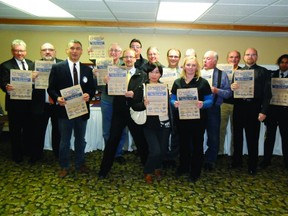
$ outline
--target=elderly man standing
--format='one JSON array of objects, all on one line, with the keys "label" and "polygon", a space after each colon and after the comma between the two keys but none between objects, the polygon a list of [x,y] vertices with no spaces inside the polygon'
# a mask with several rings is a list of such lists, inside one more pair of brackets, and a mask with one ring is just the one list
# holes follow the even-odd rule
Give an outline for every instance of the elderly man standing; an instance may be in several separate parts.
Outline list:
[{"label": "elderly man standing", "polygon": [[[213,94],[213,103],[212,107],[207,109],[207,124],[206,129],[208,138],[207,143],[208,148],[205,153],[204,169],[208,171],[212,171],[214,169],[219,149],[220,137],[221,110],[220,106],[223,102],[224,97],[226,99],[231,97],[231,93],[230,84],[228,77],[226,73],[216,68],[218,60],[218,54],[214,51],[208,51],[204,54],[203,65],[202,76],[205,78],[209,72],[212,81],[211,82],[211,90]],[[210,74],[211,70],[213,72]]]},{"label": "elderly man standing", "polygon": [[[245,51],[243,59],[245,63],[243,70],[254,70],[254,98],[234,98],[233,122],[234,142],[234,147],[233,160],[230,168],[238,168],[242,167],[243,138],[243,130],[245,130],[248,152],[248,173],[251,175],[256,175],[257,171],[258,155],[258,143],[260,131],[260,122],[265,120],[269,108],[270,100],[272,96],[271,89],[271,78],[270,73],[267,69],[256,64],[258,57],[258,51],[254,48],[249,48]],[[234,91],[240,87],[238,83],[235,82],[231,84],[231,89]]]},{"label": "elderly man standing", "polygon": [[[30,155],[30,147],[32,125],[31,122],[31,100],[27,100],[13,99],[10,98],[10,91],[14,90],[14,86],[10,82],[10,69],[25,70],[33,70],[33,62],[25,58],[27,54],[26,47],[26,43],[22,40],[17,39],[12,41],[11,48],[11,52],[13,56],[11,59],[4,62],[0,65],[0,79],[1,89],[6,93],[5,102],[5,108],[8,113],[9,127],[9,131],[11,139],[12,160],[18,164],[22,162],[24,155],[24,151]],[[31,88],[32,91],[32,85]]]}]

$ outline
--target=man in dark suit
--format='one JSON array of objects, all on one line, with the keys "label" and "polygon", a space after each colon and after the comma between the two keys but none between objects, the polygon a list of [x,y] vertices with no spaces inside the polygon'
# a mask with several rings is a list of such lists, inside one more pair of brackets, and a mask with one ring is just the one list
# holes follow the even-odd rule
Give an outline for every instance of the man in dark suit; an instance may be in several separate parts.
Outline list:
[{"label": "man in dark suit", "polygon": [[[266,133],[264,145],[264,160],[260,164],[260,168],[265,168],[271,165],[271,160],[273,152],[275,141],[277,126],[279,127],[282,143],[282,151],[284,162],[284,166],[288,171],[288,106],[274,105],[270,105],[266,120],[265,121],[266,129]],[[288,79],[288,54],[284,54],[278,58],[277,62],[279,69],[275,71],[272,71],[272,78],[283,78]]]},{"label": "man in dark suit", "polygon": [[[257,171],[258,157],[258,143],[260,131],[260,123],[266,119],[267,113],[269,108],[270,100],[272,96],[271,91],[271,78],[267,69],[258,65],[257,66],[258,53],[255,48],[247,48],[244,54],[243,59],[245,63],[243,70],[254,70],[254,98],[234,98],[233,121],[233,135],[234,149],[232,161],[231,168],[242,168],[243,138],[243,130],[245,130],[248,152],[248,173],[251,175],[256,175]],[[233,91],[240,88],[240,86],[234,79],[231,88]]]},{"label": "man in dark suit", "polygon": [[[47,90],[43,89],[33,89],[32,107],[32,111],[33,119],[32,117],[33,124],[35,128],[35,132],[33,136],[31,154],[32,154],[30,162],[33,164],[34,163],[42,158],[45,139],[46,130],[49,119],[51,117],[52,131],[52,147],[55,157],[58,158],[59,154],[60,135],[58,125],[58,119],[56,113],[56,105],[50,102]],[[56,63],[64,61],[56,58],[56,52],[55,48],[52,44],[48,43],[44,43],[40,48],[41,61],[50,61]],[[39,72],[34,72],[37,77]]]},{"label": "man in dark suit", "polygon": [[30,156],[30,146],[31,136],[30,136],[32,128],[31,119],[31,100],[26,100],[10,99],[10,93],[14,88],[10,83],[10,69],[27,70],[33,70],[33,62],[25,58],[27,54],[26,47],[26,43],[22,40],[17,39],[11,42],[11,50],[13,58],[9,60],[2,63],[0,67],[0,79],[1,89],[6,93],[5,100],[5,108],[8,113],[9,126],[9,130],[11,141],[12,158],[17,164],[23,161],[24,152]]},{"label": "man in dark suit", "polygon": [[[70,142],[72,131],[74,131],[75,143],[74,141],[75,153],[75,168],[76,172],[85,173],[89,170],[88,169],[85,164],[85,150],[86,144],[85,137],[87,121],[90,116],[90,110],[89,101],[95,94],[95,89],[93,79],[92,69],[89,67],[79,62],[81,56],[83,51],[81,42],[77,40],[71,40],[68,44],[66,51],[69,59],[53,65],[51,71],[49,78],[49,84],[48,91],[49,95],[56,104],[60,135],[61,138],[59,152],[59,160],[61,169],[58,176],[62,178],[67,176],[70,166],[69,160],[70,146]],[[83,99],[86,103],[88,113],[72,119],[68,119],[67,113],[65,109],[66,100],[61,96],[60,90],[71,87],[80,83],[83,93]]]},{"label": "man in dark suit", "polygon": [[[135,51],[131,49],[128,49],[123,52],[123,60],[128,71],[131,75],[128,85],[127,91],[124,96],[115,96],[113,104],[113,112],[110,133],[110,135],[105,147],[103,156],[98,177],[101,179],[106,177],[111,168],[113,164],[114,158],[121,136],[123,129],[128,126],[138,151],[142,164],[145,164],[147,157],[148,151],[148,147],[145,139],[143,130],[142,125],[137,125],[132,119],[130,115],[130,108],[133,102],[133,98],[135,94],[143,94],[142,84],[147,78],[147,74],[140,70],[135,68],[134,65],[136,61]],[[109,79],[108,84],[109,86]]]}]

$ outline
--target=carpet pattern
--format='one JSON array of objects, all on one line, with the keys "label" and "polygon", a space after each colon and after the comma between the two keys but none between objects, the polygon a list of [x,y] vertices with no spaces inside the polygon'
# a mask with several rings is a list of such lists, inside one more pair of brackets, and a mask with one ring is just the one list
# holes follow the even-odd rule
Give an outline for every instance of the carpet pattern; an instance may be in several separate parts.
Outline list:
[{"label": "carpet pattern", "polygon": [[187,176],[175,177],[175,170],[171,168],[164,171],[161,183],[154,182],[150,186],[145,183],[139,160],[134,153],[125,153],[126,163],[122,165],[115,163],[107,179],[97,180],[97,173],[103,152],[99,151],[87,153],[87,164],[92,171],[88,174],[76,174],[72,171],[64,180],[58,177],[59,166],[51,151],[44,151],[44,160],[31,166],[27,161],[19,165],[11,161],[9,155],[9,143],[0,142],[0,215],[74,215],[129,215],[134,216],[157,215],[175,215],[179,216],[194,215],[237,215],[241,216],[252,215],[288,215],[288,171],[282,166],[282,157],[274,156],[271,167],[264,170],[260,170],[256,176],[247,175],[246,165],[242,170],[231,170],[227,169],[230,158],[226,156],[220,157],[216,169],[210,172],[203,171],[200,180],[195,183],[187,182]]}]

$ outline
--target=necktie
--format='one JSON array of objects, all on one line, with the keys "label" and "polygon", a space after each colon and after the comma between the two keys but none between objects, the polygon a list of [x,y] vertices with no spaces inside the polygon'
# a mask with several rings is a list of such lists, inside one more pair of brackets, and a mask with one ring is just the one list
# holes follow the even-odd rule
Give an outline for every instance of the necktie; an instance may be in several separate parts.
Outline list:
[{"label": "necktie", "polygon": [[284,78],[284,73],[282,71],[280,74],[281,79],[282,78]]},{"label": "necktie", "polygon": [[22,69],[25,70],[26,70],[25,63],[22,59],[21,64],[22,62]]},{"label": "necktie", "polygon": [[76,63],[74,63],[73,70],[74,86],[75,85],[79,84],[78,83],[78,75],[76,67]]},{"label": "necktie", "polygon": [[131,72],[129,71],[127,71],[126,81],[127,83],[127,90],[128,88],[129,82],[131,78]]}]

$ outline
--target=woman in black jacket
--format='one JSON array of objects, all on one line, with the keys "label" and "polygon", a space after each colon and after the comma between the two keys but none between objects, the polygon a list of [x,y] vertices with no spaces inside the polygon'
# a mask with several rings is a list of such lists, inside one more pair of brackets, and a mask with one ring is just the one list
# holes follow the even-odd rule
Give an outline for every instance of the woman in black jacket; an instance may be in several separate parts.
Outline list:
[{"label": "woman in black jacket", "polygon": [[[162,179],[161,174],[162,161],[169,143],[170,127],[170,123],[168,113],[169,113],[167,109],[167,115],[161,116],[158,115],[148,116],[143,128],[145,137],[148,144],[149,151],[147,160],[145,164],[144,169],[145,181],[148,183],[152,183],[152,175],[154,174],[158,182]],[[163,70],[161,65],[157,63],[154,63],[149,65],[147,72],[148,74],[148,81],[144,83],[147,87],[147,84],[159,84],[160,82],[159,80],[163,73]],[[149,103],[149,102],[145,97],[143,101],[143,94],[139,94],[133,98],[135,104],[131,106],[137,110],[144,110]],[[166,92],[167,98],[167,106],[168,108],[169,95],[168,97],[168,91]]]}]

